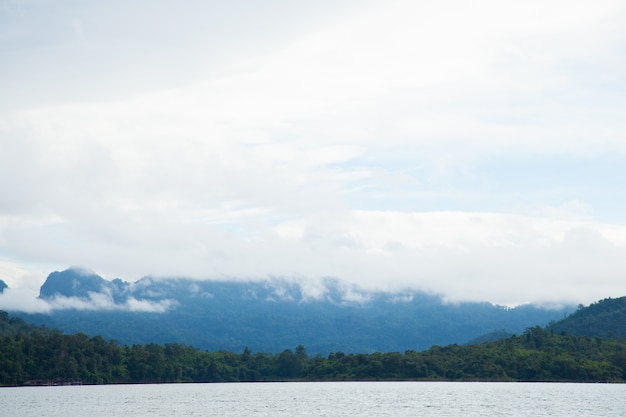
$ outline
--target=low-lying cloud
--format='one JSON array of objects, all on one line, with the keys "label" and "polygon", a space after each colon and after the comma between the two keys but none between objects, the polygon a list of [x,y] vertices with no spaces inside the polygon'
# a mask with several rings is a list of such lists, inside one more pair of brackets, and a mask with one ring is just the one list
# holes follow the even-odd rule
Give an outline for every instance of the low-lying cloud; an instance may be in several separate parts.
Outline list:
[{"label": "low-lying cloud", "polygon": [[173,300],[169,299],[155,301],[151,300],[140,300],[130,296],[121,303],[116,303],[111,296],[105,293],[89,293],[89,298],[67,297],[58,295],[49,299],[39,299],[35,291],[23,288],[15,289],[8,288],[0,296],[0,309],[10,311],[18,311],[28,313],[51,313],[58,310],[118,311],[162,313],[174,308],[177,303]]}]

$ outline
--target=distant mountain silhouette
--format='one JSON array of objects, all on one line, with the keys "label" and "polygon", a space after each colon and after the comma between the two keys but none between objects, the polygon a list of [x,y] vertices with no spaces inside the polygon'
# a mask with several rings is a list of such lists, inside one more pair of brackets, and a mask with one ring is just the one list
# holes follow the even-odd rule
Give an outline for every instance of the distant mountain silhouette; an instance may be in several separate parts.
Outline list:
[{"label": "distant mountain silhouette", "polygon": [[8,288],[8,285],[2,280],[0,280],[0,293],[3,293],[6,288]]},{"label": "distant mountain silhouette", "polygon": [[57,296],[72,297],[86,300],[90,299],[91,294],[103,293],[111,295],[116,303],[120,303],[127,299],[130,293],[130,284],[118,278],[111,281],[106,280],[95,273],[74,268],[60,272],[56,271],[50,274],[40,289],[39,297],[43,299],[50,300]]},{"label": "distant mountain silhouette", "polygon": [[200,281],[180,278],[160,279],[146,277],[132,283],[117,279],[109,281],[92,272],[71,269],[52,273],[41,287],[40,297],[58,308],[49,314],[18,314],[29,321],[71,333],[80,332],[116,340],[122,344],[169,343],[183,343],[207,350],[243,351],[247,347],[255,351],[275,353],[302,344],[309,353],[356,352],[423,350],[435,345],[461,343],[496,330],[519,334],[530,326],[544,325],[573,311],[574,307],[550,310],[531,305],[509,308],[486,303],[445,304],[440,297],[416,291],[397,293],[369,292],[335,279],[327,279],[314,292],[292,280],[276,279],[258,282],[218,281]]}]

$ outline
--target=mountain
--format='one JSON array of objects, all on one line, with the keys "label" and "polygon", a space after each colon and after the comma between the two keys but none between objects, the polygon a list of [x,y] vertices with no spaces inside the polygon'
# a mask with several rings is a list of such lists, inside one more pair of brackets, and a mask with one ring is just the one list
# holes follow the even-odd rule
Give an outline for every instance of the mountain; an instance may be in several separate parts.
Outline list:
[{"label": "mountain", "polygon": [[293,281],[275,279],[261,282],[213,281],[199,281],[181,278],[157,279],[146,277],[132,283],[120,279],[106,280],[94,273],[71,269],[51,274],[41,288],[39,296],[54,308],[50,314],[18,314],[30,322],[59,329],[69,333],[82,332],[116,340],[121,344],[170,343],[183,343],[207,350],[243,351],[247,347],[256,352],[277,352],[302,344],[310,353],[398,351],[427,349],[433,345],[461,343],[496,330],[518,333],[531,326],[544,325],[571,312],[573,308],[550,310],[531,305],[509,308],[488,303],[444,303],[440,297],[413,291],[398,293],[369,292],[333,279],[326,279],[320,287],[312,288]]},{"label": "mountain", "polygon": [[115,303],[120,303],[128,299],[130,292],[130,284],[118,278],[111,281],[106,280],[95,273],[74,268],[72,268],[61,272],[57,271],[50,273],[45,282],[40,289],[40,298],[49,300],[59,296],[89,300],[93,294],[100,293],[110,295]]},{"label": "mountain", "polygon": [[3,293],[6,288],[8,288],[8,285],[2,280],[0,280],[0,294]]},{"label": "mountain", "polygon": [[564,333],[591,337],[614,338],[626,339],[626,297],[610,298],[601,300],[586,307],[581,306],[571,315],[559,321],[555,322],[549,324],[548,329],[555,333]]}]

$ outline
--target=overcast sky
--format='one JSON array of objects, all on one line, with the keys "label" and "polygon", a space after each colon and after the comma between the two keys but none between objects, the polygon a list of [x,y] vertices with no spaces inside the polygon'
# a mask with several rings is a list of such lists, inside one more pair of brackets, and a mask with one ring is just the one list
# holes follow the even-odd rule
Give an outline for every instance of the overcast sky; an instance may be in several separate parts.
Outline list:
[{"label": "overcast sky", "polygon": [[441,294],[449,301],[476,300],[511,305],[530,302],[588,302],[626,295],[626,4],[623,0],[431,1],[143,1],[0,0],[0,276],[14,291],[0,298],[0,308],[35,295],[48,273],[74,265],[89,268],[107,278],[120,277],[131,282],[145,275],[222,279],[294,278],[305,282],[333,276],[368,289],[397,290],[411,288]]}]

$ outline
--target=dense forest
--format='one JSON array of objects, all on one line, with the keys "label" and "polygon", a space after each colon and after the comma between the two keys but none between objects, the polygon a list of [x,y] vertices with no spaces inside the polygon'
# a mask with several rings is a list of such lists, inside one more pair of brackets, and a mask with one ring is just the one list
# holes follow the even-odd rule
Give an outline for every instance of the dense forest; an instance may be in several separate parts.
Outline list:
[{"label": "dense forest", "polygon": [[586,307],[580,306],[574,313],[563,319],[549,324],[548,329],[556,333],[564,333],[576,335],[584,335],[592,337],[615,338],[626,338],[626,297],[608,298],[596,302]]},{"label": "dense forest", "polygon": [[31,326],[3,312],[0,315],[0,384],[6,386],[51,382],[78,381],[87,384],[193,382],[277,381],[288,380],[434,380],[623,382],[626,378],[626,341],[611,340],[553,333],[539,326],[527,329],[523,334],[496,341],[467,345],[434,346],[422,352],[413,351],[360,354],[336,352],[325,355],[308,356],[304,346],[298,346],[293,350],[287,349],[278,354],[254,353],[246,348],[241,354],[226,351],[208,352],[182,344],[153,344],[122,346],[98,336],[92,337],[82,334],[65,335],[59,331]]}]

